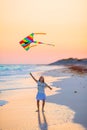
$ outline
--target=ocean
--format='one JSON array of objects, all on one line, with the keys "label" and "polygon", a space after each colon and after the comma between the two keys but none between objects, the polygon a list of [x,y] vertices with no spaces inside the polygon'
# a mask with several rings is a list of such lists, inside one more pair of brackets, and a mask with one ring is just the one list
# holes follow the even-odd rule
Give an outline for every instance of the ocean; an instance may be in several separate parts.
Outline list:
[{"label": "ocean", "polygon": [[[13,90],[19,88],[25,88],[25,84],[24,84],[20,82],[19,83],[20,79],[25,79],[30,77],[29,73],[31,72],[34,73],[32,72],[46,71],[51,70],[53,67],[54,69],[54,67],[47,65],[39,65],[23,64],[0,64],[0,92],[2,91]],[[27,84],[26,87],[28,86]]]},{"label": "ocean", "polygon": [[0,82],[3,82],[9,80],[14,80],[16,77],[16,79],[21,78],[28,74],[30,73],[28,72],[34,72],[39,70],[39,69],[38,65],[20,65],[16,64],[18,65],[13,64],[15,65],[10,64],[8,65],[0,65]]}]

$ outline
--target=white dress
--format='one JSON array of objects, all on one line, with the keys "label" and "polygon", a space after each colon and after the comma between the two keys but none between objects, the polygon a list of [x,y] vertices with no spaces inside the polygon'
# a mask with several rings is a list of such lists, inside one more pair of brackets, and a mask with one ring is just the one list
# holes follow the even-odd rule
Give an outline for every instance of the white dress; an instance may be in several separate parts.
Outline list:
[{"label": "white dress", "polygon": [[47,87],[46,83],[43,83],[39,81],[37,82],[38,92],[36,96],[36,99],[39,100],[46,100],[45,89],[46,85]]}]

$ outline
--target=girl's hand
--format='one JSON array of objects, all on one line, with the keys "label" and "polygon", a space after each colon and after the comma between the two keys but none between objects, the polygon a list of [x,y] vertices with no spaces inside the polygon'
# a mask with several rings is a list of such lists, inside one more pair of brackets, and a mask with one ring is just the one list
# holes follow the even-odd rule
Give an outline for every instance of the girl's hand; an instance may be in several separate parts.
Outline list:
[{"label": "girl's hand", "polygon": [[50,89],[51,90],[52,90],[51,86]]},{"label": "girl's hand", "polygon": [[31,75],[32,75],[31,71],[30,74]]}]

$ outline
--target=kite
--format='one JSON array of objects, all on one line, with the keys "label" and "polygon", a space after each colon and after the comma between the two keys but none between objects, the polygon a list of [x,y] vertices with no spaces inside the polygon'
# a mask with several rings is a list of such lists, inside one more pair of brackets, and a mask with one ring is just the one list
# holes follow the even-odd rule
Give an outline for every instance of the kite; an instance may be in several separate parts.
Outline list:
[{"label": "kite", "polygon": [[[34,35],[37,34],[35,35],[39,34],[44,35],[47,33],[32,33],[30,35],[26,37],[22,40],[19,42],[22,47],[27,51],[32,47],[37,46],[39,44],[44,44],[54,46],[53,44],[49,44],[41,42],[35,41],[34,39]],[[31,44],[34,43],[33,45]]]}]

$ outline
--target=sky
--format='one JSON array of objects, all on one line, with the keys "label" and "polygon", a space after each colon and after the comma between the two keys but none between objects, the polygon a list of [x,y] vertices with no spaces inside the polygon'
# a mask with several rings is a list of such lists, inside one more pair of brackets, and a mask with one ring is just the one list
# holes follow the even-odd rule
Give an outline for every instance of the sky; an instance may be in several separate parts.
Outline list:
[{"label": "sky", "polygon": [[[53,62],[57,60],[71,57],[76,58],[87,58],[87,0],[4,0],[0,1],[0,64],[39,64],[37,63],[47,64]],[[35,40],[42,41],[48,43],[54,43],[55,47],[44,45],[39,45],[36,47],[31,48],[29,51],[26,51],[20,46],[19,41],[21,40],[32,32],[43,32],[48,34],[46,35],[41,35],[35,36]]]}]

